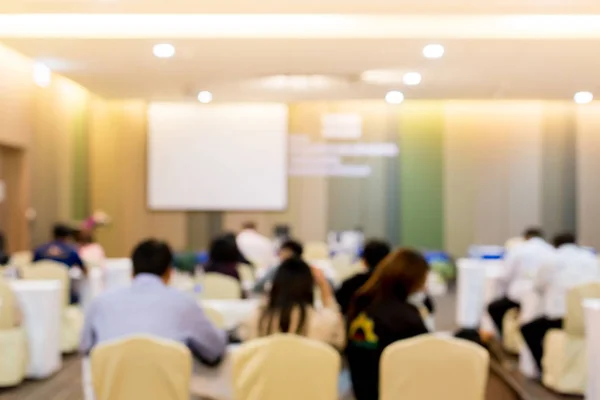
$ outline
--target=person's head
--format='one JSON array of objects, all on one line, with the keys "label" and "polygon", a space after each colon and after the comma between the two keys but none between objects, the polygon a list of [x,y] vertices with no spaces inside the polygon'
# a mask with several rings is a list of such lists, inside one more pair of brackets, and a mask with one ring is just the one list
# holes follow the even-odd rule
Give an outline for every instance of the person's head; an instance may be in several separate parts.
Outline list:
[{"label": "person's head", "polygon": [[257,229],[257,225],[255,222],[251,221],[248,221],[243,223],[242,228],[245,230],[255,230]]},{"label": "person's head", "polygon": [[170,279],[173,259],[173,255],[170,246],[165,242],[154,239],[148,239],[138,244],[135,248],[132,254],[133,270],[134,277],[140,274],[151,274],[159,277],[167,284]]},{"label": "person's head", "polygon": [[75,240],[76,238],[77,243],[81,245],[85,245],[90,244],[94,242],[94,239],[91,231],[86,229],[82,229],[74,232]]},{"label": "person's head", "polygon": [[[299,258],[294,257],[284,261],[279,267],[273,279],[271,290],[269,294],[267,304],[261,316],[259,324],[259,331],[262,336],[277,332],[305,333],[307,308],[312,306],[314,302],[314,278],[308,264]],[[297,322],[292,320],[292,316],[297,312],[298,318]]]},{"label": "person's head", "polygon": [[423,255],[419,252],[415,250],[405,248],[394,251],[384,258],[375,269],[368,281],[359,289],[351,305],[349,314],[350,320],[357,316],[362,310],[371,304],[375,303],[384,302],[393,299],[406,301],[411,294],[421,291],[425,285],[429,269],[429,265]]},{"label": "person's head", "polygon": [[534,238],[542,238],[543,240],[544,236],[543,232],[540,228],[534,227],[533,227],[526,229],[526,230],[523,235],[526,241],[527,240]]},{"label": "person's head", "polygon": [[209,251],[209,261],[213,263],[238,263],[240,256],[239,258],[240,253],[235,240],[232,240],[226,236],[220,236],[212,240]]},{"label": "person's head", "polygon": [[361,258],[362,258],[363,262],[369,271],[373,271],[382,260],[389,254],[391,250],[389,244],[384,241],[378,240],[369,240],[364,247]]},{"label": "person's head", "polygon": [[279,258],[282,262],[287,260],[291,258],[301,258],[303,251],[303,247],[301,243],[297,241],[291,240],[287,240],[280,246],[279,253]]},{"label": "person's head", "polygon": [[576,244],[576,238],[574,234],[568,233],[561,233],[563,234],[556,235],[554,238],[553,243],[556,248],[558,248],[564,245],[571,244]]},{"label": "person's head", "polygon": [[56,240],[63,241],[67,241],[73,238],[73,230],[69,227],[67,225],[61,224],[56,224],[53,228],[53,239]]}]

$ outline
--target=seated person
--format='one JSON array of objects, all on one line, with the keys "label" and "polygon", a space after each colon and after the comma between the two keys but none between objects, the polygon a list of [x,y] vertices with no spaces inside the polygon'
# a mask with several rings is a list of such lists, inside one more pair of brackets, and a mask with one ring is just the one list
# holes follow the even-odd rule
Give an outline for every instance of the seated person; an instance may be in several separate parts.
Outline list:
[{"label": "seated person", "polygon": [[134,277],[131,287],[123,288],[105,293],[93,301],[86,316],[80,348],[82,353],[87,354],[99,343],[138,334],[144,334],[177,341],[187,345],[196,358],[209,365],[218,363],[223,355],[227,344],[227,334],[213,325],[193,298],[168,286],[172,271],[171,267],[173,256],[168,244],[155,240],[146,240],[136,247],[132,256]]},{"label": "seated person", "polygon": [[554,239],[554,244],[557,249],[554,259],[542,266],[538,271],[534,281],[536,290],[542,295],[544,316],[522,326],[521,330],[524,340],[537,364],[540,371],[542,370],[543,342],[545,334],[551,329],[562,329],[563,320],[566,310],[566,295],[568,290],[576,286],[600,280],[600,273],[597,259],[590,251],[577,246],[575,236],[571,234],[561,234]]},{"label": "seated person", "polygon": [[525,241],[512,248],[508,253],[505,260],[506,275],[503,279],[504,283],[507,288],[506,293],[503,297],[490,303],[488,307],[488,312],[497,328],[499,334],[503,335],[503,322],[504,316],[508,310],[516,307],[520,307],[521,297],[530,289],[533,282],[533,278],[541,266],[554,256],[555,251],[553,247],[544,240],[542,230],[535,228],[529,228],[524,235]]},{"label": "seated person", "polygon": [[[389,244],[384,241],[378,240],[370,240],[365,244],[362,254],[362,261],[366,268],[366,272],[358,274],[344,281],[340,287],[336,292],[336,298],[341,308],[343,315],[347,314],[350,303],[355,294],[368,280],[377,266],[391,251]],[[421,293],[415,293],[411,298],[416,305],[422,305],[427,308],[429,313],[433,315],[434,309],[434,304],[432,298],[423,292]]]},{"label": "seated person", "polygon": [[382,261],[368,280],[357,292],[349,307],[348,317],[349,321],[347,355],[356,400],[372,400],[378,398],[379,367],[381,355],[385,348],[396,341],[413,337],[428,332],[418,309],[408,301],[412,294],[423,291],[427,278],[429,267],[427,262],[420,252],[408,249],[401,249],[392,253]]},{"label": "seated person", "polygon": [[235,242],[231,241],[225,236],[220,236],[212,240],[209,251],[209,260],[204,266],[204,272],[209,273],[219,273],[236,279],[240,285],[243,299],[246,297],[244,291],[241,278],[238,270],[239,256],[239,251]]},{"label": "seated person", "polygon": [[250,221],[243,223],[242,230],[236,237],[236,243],[244,257],[244,258],[249,260],[259,269],[270,266],[274,262],[275,256],[274,251],[275,249],[271,240],[267,237],[259,233],[255,222]]},{"label": "seated person", "polygon": [[93,239],[92,231],[85,229],[76,232],[76,238],[78,246],[78,253],[81,259],[87,264],[100,267],[104,267],[105,257],[105,253],[103,247]]},{"label": "seated person", "polygon": [[[73,242],[73,230],[67,226],[60,224],[56,224],[53,229],[53,240],[35,249],[33,257],[33,262],[44,260],[56,261],[65,265],[69,268],[79,268],[85,274],[87,271],[84,263],[81,259]],[[75,285],[71,285],[71,305],[79,302],[79,295],[75,289]]]},{"label": "seated person", "polygon": [[230,241],[231,242],[235,245],[238,252],[238,263],[241,264],[245,264],[254,267],[254,266],[251,261],[248,260],[242,253],[237,244],[236,240],[236,236],[234,233],[228,232],[230,233],[224,233],[223,238]]},{"label": "seated person", "polygon": [[0,265],[3,266],[8,264],[10,260],[10,256],[6,248],[6,242],[4,233],[0,231]]},{"label": "seated person", "polygon": [[[343,318],[339,311],[330,286],[321,270],[312,268],[298,257],[292,257],[283,262],[276,272],[271,289],[263,306],[256,310],[238,329],[238,336],[243,341],[278,333],[292,333],[304,336],[327,343],[340,350],[345,346],[345,328]],[[316,283],[321,292],[323,308],[317,310],[314,306],[314,287]]]},{"label": "seated person", "polygon": [[336,292],[336,298],[340,306],[343,313],[346,314],[348,310],[351,301],[355,294],[368,280],[377,266],[391,251],[389,244],[383,241],[375,240],[370,240],[365,244],[362,254],[362,262],[366,268],[366,272],[358,274],[344,281],[340,287]]},{"label": "seated person", "polygon": [[[302,258],[303,252],[303,247],[300,242],[293,240],[287,240],[280,246],[279,255],[280,264],[291,258]],[[268,269],[263,276],[258,279],[252,291],[257,294],[262,294],[268,291],[280,265],[276,265]],[[334,286],[333,282],[328,281],[332,289]]]}]

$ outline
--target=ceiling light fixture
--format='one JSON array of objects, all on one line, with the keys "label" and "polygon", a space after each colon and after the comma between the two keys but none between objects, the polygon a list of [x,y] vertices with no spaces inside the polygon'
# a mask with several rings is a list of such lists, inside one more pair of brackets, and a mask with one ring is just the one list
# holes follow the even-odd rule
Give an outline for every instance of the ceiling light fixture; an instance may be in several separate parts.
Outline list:
[{"label": "ceiling light fixture", "polygon": [[432,59],[437,59],[441,58],[444,54],[445,50],[443,46],[440,44],[428,44],[430,45],[426,45],[423,49],[423,55],[425,58]]},{"label": "ceiling light fixture", "polygon": [[173,45],[165,43],[161,43],[163,44],[158,44],[153,47],[153,53],[156,57],[161,58],[170,58],[174,56],[175,54],[175,48]]},{"label": "ceiling light fixture", "polygon": [[413,86],[416,85],[420,84],[422,79],[421,74],[417,72],[409,72],[405,74],[404,73],[402,80],[405,85]]},{"label": "ceiling light fixture", "polygon": [[398,91],[390,91],[386,94],[385,99],[388,104],[401,104],[404,100],[404,96],[402,92]]},{"label": "ceiling light fixture", "polygon": [[198,94],[197,98],[200,103],[207,104],[211,102],[213,98],[213,96],[211,92],[207,91],[200,91]]},{"label": "ceiling light fixture", "polygon": [[39,86],[44,88],[49,86],[51,82],[52,78],[52,73],[49,67],[44,64],[40,62],[36,62],[34,66],[33,77],[35,83]]},{"label": "ceiling light fixture", "polygon": [[578,104],[585,104],[590,103],[593,99],[594,98],[592,93],[587,91],[583,91],[575,93],[574,97],[574,101]]}]

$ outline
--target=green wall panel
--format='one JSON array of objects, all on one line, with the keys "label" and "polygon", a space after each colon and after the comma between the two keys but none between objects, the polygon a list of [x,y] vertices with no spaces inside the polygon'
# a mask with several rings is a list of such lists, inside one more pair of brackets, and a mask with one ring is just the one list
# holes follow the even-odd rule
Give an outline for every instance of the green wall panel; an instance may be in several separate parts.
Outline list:
[{"label": "green wall panel", "polygon": [[436,103],[407,103],[401,106],[399,135],[400,151],[400,240],[403,245],[432,249],[442,249],[444,241],[443,210],[443,136],[444,124],[442,107]]}]

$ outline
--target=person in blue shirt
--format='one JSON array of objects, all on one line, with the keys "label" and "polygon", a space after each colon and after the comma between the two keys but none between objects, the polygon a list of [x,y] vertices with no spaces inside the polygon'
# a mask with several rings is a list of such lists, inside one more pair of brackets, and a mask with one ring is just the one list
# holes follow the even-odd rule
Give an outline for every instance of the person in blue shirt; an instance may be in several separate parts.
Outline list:
[{"label": "person in blue shirt", "polygon": [[[86,274],[86,268],[83,262],[79,256],[76,247],[72,244],[73,230],[67,226],[60,224],[56,224],[53,229],[53,240],[35,249],[33,257],[34,262],[42,260],[49,260],[61,263],[70,268],[76,267],[81,269],[84,274]],[[77,303],[79,299],[78,294],[72,284],[71,293],[71,304]]]},{"label": "person in blue shirt", "polygon": [[133,335],[151,335],[159,338],[173,340],[185,344],[199,361],[209,365],[216,365],[224,355],[229,338],[226,332],[214,326],[193,297],[168,286],[171,277],[173,256],[168,243],[150,239],[139,244],[135,249],[132,256],[134,278],[131,286],[109,291],[101,295],[93,301],[87,313],[81,339],[80,350],[83,354],[88,354],[97,345],[104,342],[118,339]]}]

